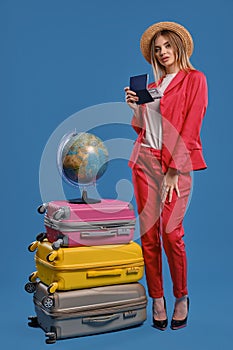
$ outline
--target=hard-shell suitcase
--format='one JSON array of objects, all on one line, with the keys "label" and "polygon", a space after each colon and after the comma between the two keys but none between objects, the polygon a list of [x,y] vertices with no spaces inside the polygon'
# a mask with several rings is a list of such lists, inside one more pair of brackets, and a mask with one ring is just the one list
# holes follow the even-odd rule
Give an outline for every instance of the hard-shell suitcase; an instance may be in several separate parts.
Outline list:
[{"label": "hard-shell suitcase", "polygon": [[[99,286],[117,284],[136,282],[140,280],[143,276],[144,268],[144,262],[140,245],[132,241],[130,243],[122,245],[107,245],[87,247],[77,247],[61,248],[58,250],[53,250],[51,242],[46,241],[38,242],[38,248],[35,255],[35,259],[37,271],[31,274],[29,279],[33,284],[38,278],[48,286],[48,292],[53,293],[57,290],[66,290],[88,288]],[[30,283],[25,289],[31,293]]]},{"label": "hard-shell suitcase", "polygon": [[[53,248],[57,249],[61,246],[65,247],[72,246],[88,246],[110,244],[123,244],[127,243],[133,239],[136,219],[133,207],[130,203],[118,200],[108,199],[103,199],[100,203],[90,204],[79,204],[66,201],[52,201],[39,207],[38,211],[42,213],[46,212],[44,219],[46,233],[38,235],[37,239],[41,241],[46,238],[53,243]],[[36,247],[35,244],[28,249],[33,251]]]},{"label": "hard-shell suitcase", "polygon": [[29,317],[29,326],[36,327],[41,327],[46,333],[46,343],[55,343],[57,339],[67,338],[106,332],[134,326],[142,324],[146,319],[146,310],[147,300],[144,287],[139,283],[100,287],[87,289],[62,292],[57,292],[52,295],[48,294],[46,285],[40,282],[37,286],[33,299],[36,313],[35,317]]}]

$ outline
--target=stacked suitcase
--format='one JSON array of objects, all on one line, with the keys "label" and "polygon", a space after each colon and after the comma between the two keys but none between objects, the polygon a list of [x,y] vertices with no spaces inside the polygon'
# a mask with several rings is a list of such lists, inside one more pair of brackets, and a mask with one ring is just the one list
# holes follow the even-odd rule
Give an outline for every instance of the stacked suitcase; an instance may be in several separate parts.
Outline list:
[{"label": "stacked suitcase", "polygon": [[71,201],[55,201],[44,204],[37,209],[41,213],[45,213],[44,221],[46,232],[39,234],[36,241],[29,246],[30,251],[35,251],[35,257],[36,271],[31,274],[29,278],[30,282],[25,285],[26,292],[34,293],[33,298],[36,313],[36,317],[30,317],[29,325],[33,327],[41,327],[46,333],[46,343],[54,343],[58,339],[100,333],[135,326],[143,323],[146,318],[146,308],[147,300],[144,288],[138,281],[143,277],[144,265],[141,248],[133,239],[135,224],[135,217],[133,208],[129,203],[117,200],[103,200],[99,203],[91,204],[78,204]]}]

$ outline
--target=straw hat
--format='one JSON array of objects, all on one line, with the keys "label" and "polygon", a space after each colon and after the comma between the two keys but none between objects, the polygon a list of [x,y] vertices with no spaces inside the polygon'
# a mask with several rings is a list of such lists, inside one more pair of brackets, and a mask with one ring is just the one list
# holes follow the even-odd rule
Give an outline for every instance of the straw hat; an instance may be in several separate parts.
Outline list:
[{"label": "straw hat", "polygon": [[163,30],[169,30],[175,32],[181,39],[183,43],[189,57],[192,55],[193,49],[193,42],[192,37],[188,30],[181,25],[177,23],[173,22],[158,22],[148,27],[141,37],[140,44],[141,51],[146,60],[150,63],[151,63],[151,42],[154,36],[159,32]]}]

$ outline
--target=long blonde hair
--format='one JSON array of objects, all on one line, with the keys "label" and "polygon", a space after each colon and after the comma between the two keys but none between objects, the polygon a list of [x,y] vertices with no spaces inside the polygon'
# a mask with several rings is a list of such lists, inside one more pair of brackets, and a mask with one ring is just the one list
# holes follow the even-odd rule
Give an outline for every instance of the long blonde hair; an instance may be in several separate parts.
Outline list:
[{"label": "long blonde hair", "polygon": [[163,77],[166,73],[165,67],[160,64],[156,57],[155,52],[155,39],[162,35],[167,37],[169,42],[175,53],[175,56],[178,64],[181,70],[185,70],[186,71],[195,69],[192,65],[190,61],[182,41],[180,37],[174,32],[169,30],[163,30],[161,31],[155,35],[151,42],[151,62],[155,78],[155,81]]}]

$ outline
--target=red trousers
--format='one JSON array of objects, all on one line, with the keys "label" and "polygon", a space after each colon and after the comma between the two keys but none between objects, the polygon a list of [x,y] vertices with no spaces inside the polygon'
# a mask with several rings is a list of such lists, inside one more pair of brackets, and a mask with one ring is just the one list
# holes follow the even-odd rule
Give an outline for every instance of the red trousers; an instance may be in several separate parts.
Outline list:
[{"label": "red trousers", "polygon": [[141,147],[140,153],[132,173],[134,189],[139,215],[140,232],[142,247],[145,264],[145,269],[149,295],[153,298],[161,298],[164,294],[163,288],[162,265],[162,243],[168,262],[173,285],[173,292],[175,297],[178,298],[188,294],[187,285],[187,264],[185,246],[183,239],[184,233],[183,220],[187,205],[192,183],[190,173],[179,174],[178,186],[180,193],[180,198],[174,190],[172,200],[169,204],[168,198],[162,206],[160,195],[162,183],[164,178],[161,167],[161,152],[147,147]]}]

